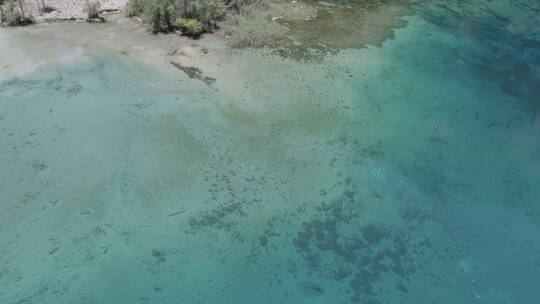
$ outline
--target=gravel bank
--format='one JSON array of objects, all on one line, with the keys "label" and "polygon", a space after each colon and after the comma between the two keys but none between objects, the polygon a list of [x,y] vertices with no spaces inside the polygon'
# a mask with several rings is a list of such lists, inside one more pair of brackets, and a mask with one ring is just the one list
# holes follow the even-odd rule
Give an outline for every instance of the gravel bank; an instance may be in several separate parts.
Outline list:
[{"label": "gravel bank", "polygon": [[[38,7],[42,8],[42,0],[22,0],[25,11],[25,16],[30,17],[36,21],[70,20],[73,19],[86,19],[85,7],[86,7],[87,0],[43,0],[46,6],[54,10],[43,14]],[[125,7],[128,0],[100,0],[101,6],[101,10],[115,10],[122,9]]]}]

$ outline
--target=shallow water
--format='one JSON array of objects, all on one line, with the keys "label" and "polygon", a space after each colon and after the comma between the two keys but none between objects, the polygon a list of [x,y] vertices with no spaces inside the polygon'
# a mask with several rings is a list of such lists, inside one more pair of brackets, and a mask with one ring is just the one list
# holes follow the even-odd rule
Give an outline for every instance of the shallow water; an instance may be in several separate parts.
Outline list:
[{"label": "shallow water", "polygon": [[[88,55],[50,65],[0,82],[0,303],[505,303],[535,303],[540,295],[540,118],[536,118],[540,72],[538,5],[532,1],[455,2],[442,0],[418,8],[382,47],[344,50],[317,63],[299,62],[258,51],[238,51],[229,55],[236,74],[217,75],[212,88],[181,75],[176,78],[159,73],[115,51],[95,50]],[[31,28],[20,35],[12,39],[24,47],[36,47]],[[8,59],[25,57],[0,57],[0,71],[16,64]]]}]

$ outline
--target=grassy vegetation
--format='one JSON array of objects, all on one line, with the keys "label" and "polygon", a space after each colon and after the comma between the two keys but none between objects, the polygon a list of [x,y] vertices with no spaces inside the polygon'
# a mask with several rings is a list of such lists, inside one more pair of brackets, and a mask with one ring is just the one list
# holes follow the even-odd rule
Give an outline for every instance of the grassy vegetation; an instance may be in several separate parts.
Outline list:
[{"label": "grassy vegetation", "polygon": [[29,23],[30,21],[24,17],[24,14],[20,5],[17,5],[14,0],[8,0],[2,1],[0,0],[0,24],[4,24],[8,26],[14,26],[23,25]]},{"label": "grassy vegetation", "polygon": [[144,0],[129,0],[126,7],[126,14],[128,17],[141,16],[144,12],[144,8],[145,4]]},{"label": "grassy vegetation", "polygon": [[87,18],[88,20],[92,20],[101,19],[100,17],[99,10],[101,6],[100,2],[98,1],[89,1],[88,3],[87,1],[87,6],[85,9],[85,10],[87,14]]},{"label": "grassy vegetation", "polygon": [[204,30],[202,24],[197,19],[189,18],[177,18],[176,23],[176,24],[181,30],[184,34],[191,36],[198,36],[203,33]]},{"label": "grassy vegetation", "polygon": [[154,33],[161,32],[169,32],[178,29],[182,31],[185,35],[197,36],[204,32],[211,31],[216,28],[217,22],[222,18],[226,11],[228,0],[129,0],[126,10],[127,16],[138,16],[148,23]]},{"label": "grassy vegetation", "polygon": [[242,7],[239,13],[230,18],[226,23],[225,30],[230,37],[230,45],[234,47],[251,47],[278,46],[284,44],[287,40],[287,28],[273,21],[267,9],[261,5],[255,4]]},{"label": "grassy vegetation", "polygon": [[273,21],[269,12],[269,6],[261,2],[269,0],[129,0],[126,9],[126,15],[141,17],[149,26],[154,33],[180,30],[185,36],[197,37],[203,33],[215,30],[225,17],[230,16],[225,23],[225,30],[231,38],[231,45],[238,47],[250,47],[273,46],[278,45],[285,40],[287,29]]}]

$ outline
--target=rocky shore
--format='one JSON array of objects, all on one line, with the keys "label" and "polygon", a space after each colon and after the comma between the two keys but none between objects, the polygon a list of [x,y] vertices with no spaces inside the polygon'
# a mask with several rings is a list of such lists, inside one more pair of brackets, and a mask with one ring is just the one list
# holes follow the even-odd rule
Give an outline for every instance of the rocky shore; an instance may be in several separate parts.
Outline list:
[{"label": "rocky shore", "polygon": [[[44,21],[67,20],[86,19],[87,15],[85,11],[87,4],[87,0],[21,0],[23,3],[25,17],[29,18],[37,22]],[[100,8],[101,11],[112,11],[122,9],[126,6],[127,0],[99,0],[101,5]],[[44,2],[47,10],[43,11],[42,7]]]}]

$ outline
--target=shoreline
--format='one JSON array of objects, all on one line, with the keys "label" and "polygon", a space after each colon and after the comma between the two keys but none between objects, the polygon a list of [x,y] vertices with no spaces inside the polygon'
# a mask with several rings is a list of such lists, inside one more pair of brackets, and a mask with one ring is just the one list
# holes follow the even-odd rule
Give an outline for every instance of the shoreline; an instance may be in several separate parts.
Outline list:
[{"label": "shoreline", "polygon": [[[88,24],[81,19],[56,19],[52,20],[42,19],[31,27],[16,27],[0,32],[0,40],[12,39],[16,45],[18,40],[10,38],[8,33],[31,35],[43,45],[42,49],[36,50],[29,48],[16,51],[8,45],[0,46],[0,53],[6,54],[6,58],[0,58],[0,67],[2,73],[0,81],[19,76],[48,66],[91,57],[98,50],[131,59],[167,75],[175,82],[178,78],[196,80],[203,87],[224,91],[234,96],[234,90],[244,86],[244,82],[251,82],[246,76],[233,79],[222,76],[230,74],[243,75],[243,59],[256,64],[262,60],[275,65],[298,66],[302,69],[334,69],[330,66],[337,59],[336,55],[359,51],[371,45],[379,48],[383,41],[394,38],[393,31],[401,27],[392,27],[393,21],[385,25],[387,32],[379,31],[380,26],[363,28],[361,32],[374,31],[374,35],[367,35],[368,40],[342,48],[330,45],[336,52],[312,48],[318,41],[310,41],[309,34],[300,45],[295,37],[289,36],[293,42],[281,48],[236,48],[228,45],[229,37],[221,30],[203,35],[198,40],[176,34],[151,34],[140,18],[132,18],[125,16],[123,7],[118,6],[120,2],[116,2],[117,9],[104,13],[107,22]],[[394,12],[397,8],[389,6],[382,12],[404,24],[400,11]],[[4,59],[7,62],[20,62],[17,67],[8,67],[3,64]],[[297,2],[284,2],[289,7]],[[285,20],[294,20],[289,16],[285,16]],[[306,22],[306,20],[297,20],[292,22]],[[325,25],[328,20],[321,20]],[[310,24],[315,21],[308,19]],[[331,60],[325,65],[325,60]]]},{"label": "shoreline", "polygon": [[[135,73],[152,86],[169,91],[178,91],[211,96],[222,114],[242,124],[258,124],[253,117],[266,117],[278,109],[285,109],[293,117],[298,117],[300,105],[307,107],[303,112],[308,112],[319,121],[331,121],[331,116],[322,104],[312,104],[305,96],[311,96],[313,88],[334,87],[341,97],[333,96],[345,101],[351,80],[343,70],[343,60],[347,60],[359,52],[367,55],[363,60],[354,62],[359,65],[379,64],[379,58],[372,57],[370,48],[345,50],[327,57],[323,62],[299,62],[293,58],[281,56],[270,49],[238,49],[228,46],[226,38],[218,34],[206,35],[197,40],[177,35],[165,34],[153,35],[139,22],[118,13],[108,16],[108,22],[92,24],[81,22],[43,23],[28,27],[8,28],[0,29],[0,39],[13,41],[10,45],[0,45],[0,53],[5,54],[0,60],[0,82],[16,78],[23,79],[49,67],[62,67],[81,62],[103,55],[111,55],[126,61],[131,73]],[[267,138],[270,126],[263,125],[248,132],[257,138]],[[315,76],[333,72],[341,76],[330,84],[323,78]],[[265,83],[260,80],[271,75],[279,75],[282,70],[289,70],[287,77],[271,77]],[[265,103],[255,102],[262,91],[268,98]],[[320,128],[307,123],[306,129],[316,132]],[[327,92],[323,90],[317,95],[326,96]],[[186,68],[180,69],[175,64]],[[17,62],[10,66],[5,64]],[[347,103],[346,107],[353,107]]]},{"label": "shoreline", "polygon": [[[85,10],[87,4],[86,0],[56,0],[34,1],[28,0],[23,2],[24,15],[35,23],[69,21],[83,20],[88,21],[87,14]],[[128,1],[126,0],[100,0],[100,13],[115,12],[119,12],[124,10]],[[44,2],[47,9],[53,9],[45,13],[41,11]]]}]

